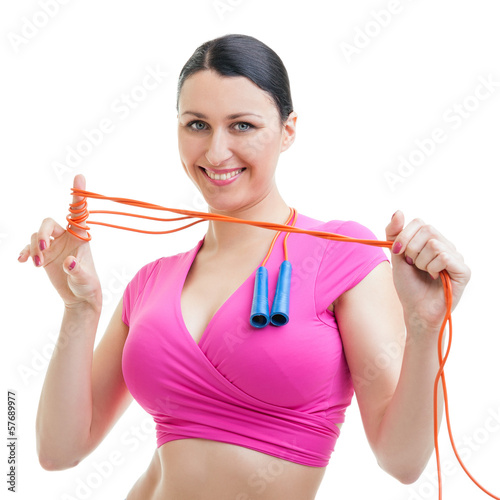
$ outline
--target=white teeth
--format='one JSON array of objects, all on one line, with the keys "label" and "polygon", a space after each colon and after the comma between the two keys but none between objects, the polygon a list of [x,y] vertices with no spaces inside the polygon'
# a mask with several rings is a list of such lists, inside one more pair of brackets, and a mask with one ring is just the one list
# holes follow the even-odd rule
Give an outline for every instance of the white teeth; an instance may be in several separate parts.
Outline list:
[{"label": "white teeth", "polygon": [[226,180],[231,178],[237,175],[242,172],[243,168],[229,173],[220,174],[216,174],[211,172],[207,170],[205,170],[206,173],[211,179],[216,180]]}]

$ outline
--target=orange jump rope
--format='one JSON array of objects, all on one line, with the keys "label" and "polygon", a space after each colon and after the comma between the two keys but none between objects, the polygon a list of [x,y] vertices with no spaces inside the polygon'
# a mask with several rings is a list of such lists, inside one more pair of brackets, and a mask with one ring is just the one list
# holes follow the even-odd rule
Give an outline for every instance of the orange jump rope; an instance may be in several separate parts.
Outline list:
[{"label": "orange jump rope", "polygon": [[[306,230],[287,225],[290,220],[283,224],[245,220],[217,214],[170,208],[131,199],[105,196],[80,189],[72,188],[72,194],[84,198],[81,202],[70,204],[69,213],[66,218],[68,222],[67,231],[85,241],[91,241],[88,224],[93,224],[149,234],[166,234],[176,232],[207,220],[211,220],[244,224],[287,233],[286,238],[292,232],[310,235],[331,240],[358,243],[391,249],[394,242],[386,241],[358,239],[327,232]],[[444,371],[444,367],[450,351],[452,336],[452,321],[451,317],[452,301],[452,288],[450,276],[445,269],[439,273],[442,282],[446,304],[446,312],[440,330],[438,340],[438,349],[439,369],[435,379],[434,388],[434,440],[436,455],[439,491],[439,500],[442,500],[442,482],[438,434],[438,389],[440,379],[442,384],[447,427],[451,444],[455,454],[462,468],[472,481],[485,493],[496,500],[500,500],[500,497],[494,495],[479,484],[466,468],[458,453],[452,434],[448,406],[448,397]],[[164,222],[184,221],[192,219],[199,219],[176,229],[164,231],[148,231],[88,220],[89,214],[107,214],[122,215]],[[138,207],[171,212],[183,216],[172,218],[160,218],[121,212],[103,210],[91,211],[87,209],[87,198],[95,198]],[[447,323],[449,327],[449,337],[446,351],[443,357],[442,343]],[[87,232],[86,237],[73,232],[71,226],[77,227]],[[263,263],[267,261],[277,237],[277,234]]]}]

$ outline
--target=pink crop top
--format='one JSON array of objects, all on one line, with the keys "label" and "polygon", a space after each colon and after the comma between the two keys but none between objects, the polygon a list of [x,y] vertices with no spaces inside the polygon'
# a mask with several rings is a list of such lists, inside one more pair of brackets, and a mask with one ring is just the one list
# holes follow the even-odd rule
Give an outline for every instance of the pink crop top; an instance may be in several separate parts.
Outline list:
[{"label": "pink crop top", "polygon": [[[156,422],[157,447],[174,439],[201,438],[234,444],[303,465],[321,467],[327,466],[340,430],[335,424],[343,422],[354,391],[335,317],[327,308],[340,295],[357,284],[376,266],[387,258],[382,248],[353,243],[330,241],[311,236],[291,233],[288,240],[289,258],[293,268],[290,298],[290,321],[286,326],[255,329],[249,323],[255,272],[234,292],[215,314],[197,344],[186,328],[181,312],[180,296],[188,272],[204,240],[188,252],[161,258],[142,267],[126,287],[123,298],[123,321],[130,328],[123,352],[122,366],[124,379],[131,394]],[[372,232],[356,222],[333,221],[325,223],[298,214],[296,227],[327,231],[365,239],[376,239]],[[283,255],[282,232],[266,265],[269,272],[269,300],[271,304]]]}]

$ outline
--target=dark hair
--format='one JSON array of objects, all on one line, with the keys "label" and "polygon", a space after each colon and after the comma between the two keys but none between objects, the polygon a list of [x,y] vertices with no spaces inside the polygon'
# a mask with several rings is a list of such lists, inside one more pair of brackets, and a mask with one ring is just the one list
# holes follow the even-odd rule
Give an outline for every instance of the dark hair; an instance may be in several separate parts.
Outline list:
[{"label": "dark hair", "polygon": [[222,76],[244,76],[270,95],[276,105],[283,125],[286,121],[289,114],[293,111],[293,107],[287,70],[279,56],[269,47],[262,42],[251,36],[238,34],[230,34],[206,42],[196,49],[181,71],[179,78],[177,90],[177,102],[176,107],[178,112],[180,91],[186,79],[195,73],[202,70],[213,70]]}]

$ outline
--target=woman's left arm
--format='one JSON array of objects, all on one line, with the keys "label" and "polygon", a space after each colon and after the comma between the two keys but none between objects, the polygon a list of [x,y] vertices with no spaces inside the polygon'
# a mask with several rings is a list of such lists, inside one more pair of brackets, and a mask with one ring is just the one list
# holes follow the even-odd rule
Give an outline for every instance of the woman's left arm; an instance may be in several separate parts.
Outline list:
[{"label": "woman's left arm", "polygon": [[[408,484],[416,481],[424,469],[434,449],[433,430],[433,392],[435,378],[439,368],[437,346],[439,332],[446,310],[443,289],[438,273],[446,269],[450,276],[453,289],[453,309],[457,305],[471,274],[462,257],[451,243],[434,228],[417,218],[404,227],[404,215],[398,210],[386,229],[387,240],[394,241],[391,254],[393,271],[387,262],[379,265],[357,285],[339,297],[334,304],[334,311],[341,334],[367,438],[380,466],[403,483]],[[442,416],[442,393],[440,388],[439,405],[439,421]]]}]

